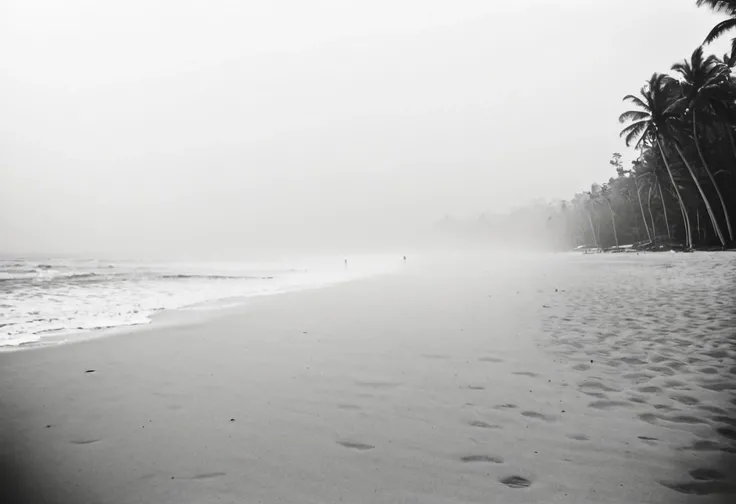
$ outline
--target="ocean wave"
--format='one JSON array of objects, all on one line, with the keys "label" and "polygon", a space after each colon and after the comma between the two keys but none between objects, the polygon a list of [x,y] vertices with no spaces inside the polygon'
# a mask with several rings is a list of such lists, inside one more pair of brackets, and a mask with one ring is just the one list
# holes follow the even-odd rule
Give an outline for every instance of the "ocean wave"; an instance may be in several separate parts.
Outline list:
[{"label": "ocean wave", "polygon": [[160,277],[164,279],[215,279],[213,280],[224,279],[249,280],[270,280],[274,278],[273,276],[245,276],[223,275],[201,274],[167,274]]},{"label": "ocean wave", "polygon": [[57,279],[77,279],[101,276],[107,276],[96,273],[88,272],[81,273],[79,272],[65,272],[47,269],[45,270],[31,270],[8,272],[0,272],[0,282],[21,281],[49,281]]},{"label": "ocean wave", "polygon": [[244,298],[275,294],[308,288],[314,288],[365,276],[387,269],[378,265],[363,269],[343,267],[342,259],[329,262],[328,266],[320,262],[309,268],[295,268],[280,264],[232,263],[190,263],[120,262],[113,265],[107,261],[39,260],[23,262],[16,260],[0,263],[0,348],[18,346],[57,336],[114,327],[151,323],[152,316],[161,311],[188,309],[195,307],[206,309],[240,304]]}]

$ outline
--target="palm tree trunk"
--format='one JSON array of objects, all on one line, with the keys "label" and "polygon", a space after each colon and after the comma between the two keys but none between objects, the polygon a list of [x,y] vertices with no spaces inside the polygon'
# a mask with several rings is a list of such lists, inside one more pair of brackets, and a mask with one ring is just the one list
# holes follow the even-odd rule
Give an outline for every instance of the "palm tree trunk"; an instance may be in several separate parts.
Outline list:
[{"label": "palm tree trunk", "polygon": [[588,217],[589,225],[590,223],[591,231],[593,236],[593,240],[595,247],[598,247],[598,243],[595,232],[595,229],[589,212],[586,212],[586,216]]},{"label": "palm tree trunk", "polygon": [[717,234],[724,249],[726,246],[726,242],[710,203],[710,202],[704,192],[703,189],[694,172],[679,146],[676,142],[673,142],[676,150],[687,168],[704,202],[712,223],[713,227]]},{"label": "palm tree trunk", "polygon": [[704,157],[697,134],[697,127],[695,107],[693,107],[693,112],[692,117],[694,142],[698,153],[704,168],[713,186],[720,201],[725,218],[730,241],[733,242],[734,237],[728,211],[726,204],[719,187]]},{"label": "palm tree trunk", "polygon": [[656,231],[655,222],[652,211],[651,206],[652,187],[651,182],[648,189],[648,202],[647,206],[651,221],[652,229],[651,238],[652,244],[656,245]]},{"label": "palm tree trunk", "polygon": [[661,139],[657,138],[656,142],[662,156],[665,166],[678,199],[683,216],[683,220],[685,225],[686,237],[686,248],[692,248],[692,238],[690,232],[690,225],[689,218],[685,209],[683,200],[678,187],[675,181],[668,161],[661,144]]},{"label": "palm tree trunk", "polygon": [[683,219],[683,223],[685,228],[686,242],[686,249],[693,249],[693,243],[691,226],[688,213],[684,201],[680,201],[679,204],[681,212]]},{"label": "palm tree trunk", "polygon": [[639,189],[638,183],[636,177],[632,174],[634,181],[636,191],[642,218],[650,243],[652,240],[652,236],[649,229],[646,219],[642,202]]},{"label": "palm tree trunk", "polygon": [[668,239],[671,241],[672,240],[670,227],[668,221],[666,204],[663,195],[662,186],[661,188],[661,184],[657,179],[657,184],[659,189],[660,199],[662,203],[663,209],[663,213],[666,226],[667,230]]},{"label": "palm tree trunk", "polygon": [[619,247],[619,243],[617,235],[615,217],[612,207],[608,198],[604,196],[604,198],[609,208],[611,215],[613,230],[616,246],[617,247]]}]

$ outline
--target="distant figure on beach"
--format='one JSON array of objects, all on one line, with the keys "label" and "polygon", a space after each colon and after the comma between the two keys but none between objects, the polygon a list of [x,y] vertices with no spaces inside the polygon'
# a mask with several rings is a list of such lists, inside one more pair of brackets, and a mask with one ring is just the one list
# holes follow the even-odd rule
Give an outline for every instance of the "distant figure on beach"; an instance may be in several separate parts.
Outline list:
[{"label": "distant figure on beach", "polygon": [[403,260],[405,264],[406,262],[406,258],[407,260],[406,256],[403,256]]},{"label": "distant figure on beach", "polygon": [[344,261],[345,268],[347,268],[347,257]]}]

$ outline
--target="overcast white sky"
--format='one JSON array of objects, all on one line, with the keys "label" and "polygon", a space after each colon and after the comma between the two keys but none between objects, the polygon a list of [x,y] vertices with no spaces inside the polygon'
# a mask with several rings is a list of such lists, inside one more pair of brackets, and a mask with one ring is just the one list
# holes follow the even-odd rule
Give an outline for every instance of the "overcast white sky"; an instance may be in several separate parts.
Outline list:
[{"label": "overcast white sky", "polygon": [[[624,150],[617,117],[623,110],[622,95],[637,91],[653,71],[667,71],[672,63],[689,55],[720,17],[695,6],[695,0],[528,0],[523,2],[487,0],[131,0],[112,2],[96,0],[5,0],[0,3],[0,252],[118,252],[219,249],[237,251],[264,244],[288,247],[303,242],[337,242],[350,236],[377,237],[433,222],[443,215],[501,211],[536,198],[566,197],[612,175],[608,162],[611,152]],[[723,54],[727,41],[713,48]]]}]

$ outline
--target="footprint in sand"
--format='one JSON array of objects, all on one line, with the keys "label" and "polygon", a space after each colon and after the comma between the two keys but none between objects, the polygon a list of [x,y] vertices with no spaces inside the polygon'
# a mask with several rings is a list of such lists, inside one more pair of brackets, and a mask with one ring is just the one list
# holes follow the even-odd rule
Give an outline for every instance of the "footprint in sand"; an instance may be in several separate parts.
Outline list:
[{"label": "footprint in sand", "polygon": [[630,402],[610,400],[598,400],[600,401],[595,401],[588,404],[588,407],[596,409],[609,409],[621,406],[632,406]]},{"label": "footprint in sand", "polygon": [[606,399],[607,395],[606,394],[602,392],[590,391],[583,390],[583,393],[591,397],[594,397],[600,399]]},{"label": "footprint in sand", "polygon": [[531,486],[532,482],[528,479],[517,475],[513,475],[499,479],[500,482],[509,487],[514,488],[526,488]]},{"label": "footprint in sand", "polygon": [[704,452],[719,451],[723,449],[723,447],[720,443],[710,440],[695,440],[691,445],[680,448],[681,450],[688,451]]},{"label": "footprint in sand", "polygon": [[574,440],[581,441],[587,441],[591,438],[583,434],[569,434],[567,437]]},{"label": "footprint in sand", "polygon": [[469,386],[461,387],[468,390],[472,390],[479,391],[485,390],[485,388],[484,386],[476,385],[467,385]]},{"label": "footprint in sand", "polygon": [[514,372],[511,374],[518,375],[532,377],[536,377],[540,376],[536,373],[527,371],[517,371],[519,372]]},{"label": "footprint in sand", "polygon": [[572,369],[578,371],[585,371],[589,370],[591,366],[587,364],[577,364],[573,366]]},{"label": "footprint in sand", "polygon": [[373,445],[363,443],[347,441],[338,441],[337,443],[344,447],[361,451],[365,451],[374,449],[376,447]]},{"label": "footprint in sand", "polygon": [[647,404],[647,403],[646,399],[638,397],[629,397],[629,401],[632,403],[641,404]]},{"label": "footprint in sand", "polygon": [[671,406],[666,404],[656,404],[652,406],[657,410],[666,411],[671,411],[675,409]]},{"label": "footprint in sand", "polygon": [[720,472],[716,470],[707,468],[699,468],[690,471],[689,473],[694,479],[699,480],[720,480],[726,477]]},{"label": "footprint in sand", "polygon": [[460,458],[461,461],[467,463],[477,463],[481,462],[499,464],[503,463],[503,459],[501,457],[486,455],[468,455]]},{"label": "footprint in sand", "polygon": [[651,366],[647,369],[667,376],[672,376],[676,373],[675,372],[674,370],[666,366]]},{"label": "footprint in sand", "polygon": [[218,478],[219,477],[224,476],[228,473],[222,472],[213,472],[209,473],[204,473],[195,475],[185,479],[197,480],[201,480]]},{"label": "footprint in sand", "polygon": [[585,390],[598,390],[608,392],[620,392],[620,390],[610,387],[598,381],[590,380],[585,380],[579,383],[578,382],[578,387]]},{"label": "footprint in sand", "polygon": [[502,426],[495,424],[490,424],[486,422],[478,420],[473,420],[475,421],[470,421],[468,424],[473,427],[489,429],[500,429],[503,427]]},{"label": "footprint in sand", "polygon": [[712,367],[704,367],[706,368],[701,368],[696,371],[700,373],[703,374],[718,374],[719,372],[720,371],[716,368]]},{"label": "footprint in sand", "polygon": [[504,404],[494,406],[494,409],[514,409],[518,408],[518,406],[514,404],[508,403]]},{"label": "footprint in sand", "polygon": [[672,399],[683,404],[690,406],[694,405],[699,403],[699,400],[693,397],[685,395],[676,394],[670,396]]},{"label": "footprint in sand", "polygon": [[727,413],[727,411],[717,406],[709,405],[699,405],[698,408],[709,412],[722,415]]},{"label": "footprint in sand", "polygon": [[524,411],[520,414],[525,417],[532,418],[542,420],[549,422],[551,422],[555,420],[555,418],[551,416],[536,412],[532,411]]},{"label": "footprint in sand", "polygon": [[657,438],[645,436],[638,436],[638,439],[647,444],[653,446],[657,445],[658,441],[659,441]]},{"label": "footprint in sand", "polygon": [[624,374],[623,377],[624,378],[635,382],[636,384],[645,383],[651,380],[654,376],[654,375],[642,372],[634,372],[632,373]]},{"label": "footprint in sand", "polygon": [[715,430],[721,435],[727,438],[732,440],[736,440],[736,430],[730,427],[720,427]]},{"label": "footprint in sand", "polygon": [[714,415],[711,419],[717,422],[724,423],[732,427],[736,428],[736,418],[724,415]]},{"label": "footprint in sand", "polygon": [[631,365],[640,365],[647,364],[647,361],[641,359],[636,357],[623,357],[619,359],[619,361]]},{"label": "footprint in sand", "polygon": [[640,387],[636,390],[643,393],[658,393],[662,391],[663,390],[659,387],[650,385],[646,386]]},{"label": "footprint in sand", "polygon": [[706,420],[696,417],[688,415],[669,415],[667,416],[660,416],[659,418],[666,421],[675,423],[692,424],[704,423],[708,423]]},{"label": "footprint in sand", "polygon": [[97,439],[76,440],[72,440],[71,443],[77,445],[87,445],[95,443],[100,441],[101,439],[99,438],[95,438]]},{"label": "footprint in sand", "polygon": [[736,491],[736,487],[728,484],[722,481],[705,481],[685,482],[681,483],[660,481],[659,483],[664,486],[680,493],[692,495],[701,495],[724,494],[734,493]]},{"label": "footprint in sand", "polygon": [[710,390],[716,391],[735,390],[736,388],[736,383],[724,381],[714,382],[702,383],[699,385],[703,388]]},{"label": "footprint in sand", "polygon": [[504,360],[500,358],[494,357],[482,357],[478,359],[479,362],[483,362],[498,363],[504,362]]},{"label": "footprint in sand", "polygon": [[728,352],[724,350],[712,350],[710,351],[702,352],[703,355],[717,359],[723,359],[729,356]]},{"label": "footprint in sand", "polygon": [[686,364],[682,362],[673,360],[671,360],[666,362],[662,365],[664,365],[672,369],[679,371],[682,367],[686,366]]},{"label": "footprint in sand", "polygon": [[657,424],[657,415],[656,415],[652,413],[642,413],[638,415],[639,419],[651,424]]},{"label": "footprint in sand", "polygon": [[690,390],[688,384],[682,381],[674,379],[669,379],[664,382],[665,387],[672,389],[685,390]]}]

